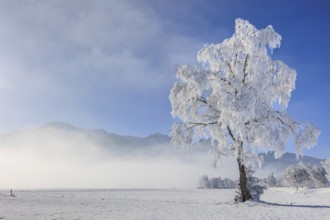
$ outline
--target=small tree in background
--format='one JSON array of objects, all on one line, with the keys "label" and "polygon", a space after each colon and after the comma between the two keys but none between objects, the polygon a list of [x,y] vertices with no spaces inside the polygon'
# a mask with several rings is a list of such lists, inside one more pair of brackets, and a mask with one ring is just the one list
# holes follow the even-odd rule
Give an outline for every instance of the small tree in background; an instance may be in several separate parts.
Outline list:
[{"label": "small tree in background", "polygon": [[290,166],[284,171],[283,175],[283,179],[284,185],[288,186],[299,187],[323,187],[329,184],[329,183],[326,177],[326,173],[325,168],[319,165],[307,165],[303,163],[299,163],[299,164],[294,166]]},{"label": "small tree in background", "polygon": [[298,191],[299,186],[300,187],[307,187],[310,181],[310,176],[306,168],[300,164],[299,164],[295,166],[289,166],[284,172],[282,178],[284,185],[292,187],[296,187]]},{"label": "small tree in background", "polygon": [[326,172],[326,176],[329,182],[330,180],[330,159],[325,160],[323,163],[322,161],[322,165]]},{"label": "small tree in background", "polygon": [[235,33],[232,37],[218,44],[205,45],[198,53],[197,60],[202,63],[202,67],[197,66],[183,65],[178,68],[176,75],[178,80],[174,84],[169,97],[172,108],[172,116],[177,118],[181,121],[174,124],[171,130],[172,142],[179,145],[188,147],[193,143],[209,137],[216,146],[215,155],[219,160],[222,156],[236,156],[239,172],[239,188],[241,197],[239,201],[244,201],[253,199],[248,181],[247,167],[258,161],[257,150],[262,148],[270,151],[274,151],[277,158],[285,152],[287,142],[292,137],[295,141],[295,148],[297,156],[302,155],[304,147],[310,148],[316,144],[320,131],[310,123],[304,123],[300,124],[295,121],[287,114],[286,110],[292,91],[295,87],[296,71],[280,61],[273,61],[270,56],[270,51],[280,46],[281,37],[271,26],[258,30],[246,20],[236,19]]},{"label": "small tree in background", "polygon": [[310,173],[312,183],[311,187],[323,187],[327,185],[328,185],[329,181],[328,183],[327,176],[326,178],[327,173],[324,167],[319,165],[315,165],[313,166],[309,166],[309,168],[308,170]]},{"label": "small tree in background", "polygon": [[209,181],[209,179],[207,175],[203,175],[200,179],[199,181],[199,185],[198,188],[207,189],[209,189],[211,185]]},{"label": "small tree in background", "polygon": [[232,180],[228,178],[223,178],[225,179],[222,179],[224,189],[225,188],[237,188],[237,181]]},{"label": "small tree in background", "polygon": [[274,176],[273,172],[271,172],[264,180],[265,184],[269,187],[275,187],[277,185],[277,181],[275,177]]},{"label": "small tree in background", "polygon": [[215,178],[211,178],[209,179],[207,175],[203,175],[200,179],[198,188],[205,189],[223,189],[236,188],[237,186],[237,182],[228,178],[226,178],[222,179],[221,177]]}]

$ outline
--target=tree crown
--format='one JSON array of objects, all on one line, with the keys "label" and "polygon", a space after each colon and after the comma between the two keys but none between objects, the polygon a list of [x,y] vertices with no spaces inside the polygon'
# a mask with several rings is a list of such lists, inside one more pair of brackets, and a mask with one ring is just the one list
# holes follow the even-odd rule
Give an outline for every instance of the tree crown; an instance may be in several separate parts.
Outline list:
[{"label": "tree crown", "polygon": [[174,143],[187,146],[202,139],[211,139],[216,146],[215,151],[217,157],[238,154],[239,145],[244,146],[244,156],[248,159],[255,157],[257,149],[264,149],[275,151],[276,157],[280,157],[285,151],[286,145],[290,138],[294,138],[297,155],[302,155],[304,147],[310,148],[316,144],[320,131],[312,123],[296,123],[285,111],[295,86],[296,71],[280,61],[271,59],[272,50],[280,46],[281,37],[271,26],[258,30],[246,20],[236,19],[235,32],[232,37],[218,44],[205,45],[198,53],[197,60],[203,65],[197,66],[182,65],[177,70],[177,80],[171,90],[169,98],[172,106],[172,116],[179,118],[180,122],[174,124],[171,131],[172,139]]}]

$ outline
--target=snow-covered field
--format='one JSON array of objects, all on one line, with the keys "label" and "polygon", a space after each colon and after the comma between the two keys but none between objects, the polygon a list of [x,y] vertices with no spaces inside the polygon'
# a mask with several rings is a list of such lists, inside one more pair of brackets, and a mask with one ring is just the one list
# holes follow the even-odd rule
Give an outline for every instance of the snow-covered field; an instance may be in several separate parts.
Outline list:
[{"label": "snow-covered field", "polygon": [[249,202],[237,204],[233,202],[235,190],[178,190],[174,189],[168,190],[54,190],[47,191],[45,190],[39,191],[15,191],[16,197],[10,197],[8,191],[0,191],[0,219],[60,220],[63,219],[78,220],[103,219],[101,220],[134,219],[141,219],[145,220],[154,219],[197,219],[255,219],[295,219],[299,220],[308,219],[308,220],[315,219],[330,220],[330,188],[310,189],[302,189],[298,191],[294,189],[280,188],[273,188],[267,190],[260,200],[265,202]]}]

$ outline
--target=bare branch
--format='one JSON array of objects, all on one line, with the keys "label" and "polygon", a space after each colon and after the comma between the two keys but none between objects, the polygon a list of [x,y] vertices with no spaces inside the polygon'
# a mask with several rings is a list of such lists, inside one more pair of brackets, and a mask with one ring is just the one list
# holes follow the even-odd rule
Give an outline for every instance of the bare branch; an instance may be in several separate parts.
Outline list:
[{"label": "bare branch", "polygon": [[246,56],[243,69],[244,76],[242,82],[243,80],[243,84],[245,84],[246,76],[248,75],[248,71],[247,73],[246,70],[248,62],[249,55],[246,55]]},{"label": "bare branch", "polygon": [[[278,116],[273,116],[271,115],[266,118],[270,118],[271,117],[277,119],[277,121],[281,123],[281,124],[286,126],[287,127],[294,133],[295,133],[294,129],[290,124],[286,123],[283,119],[285,116],[284,114],[284,117],[280,111],[275,111],[275,114],[276,112]],[[272,111],[268,110],[268,114],[269,113]]]},{"label": "bare branch", "polygon": [[220,78],[220,80],[225,82],[229,85],[231,86],[231,82],[224,78]]},{"label": "bare branch", "polygon": [[205,98],[201,96],[202,97],[197,97],[196,100],[206,104],[208,104]]},{"label": "bare branch", "polygon": [[234,142],[236,142],[236,140],[229,126],[230,125],[227,125],[227,129],[229,134]]},{"label": "bare branch", "polygon": [[238,54],[237,52],[235,55],[234,68],[236,67],[237,60]]},{"label": "bare branch", "polygon": [[295,133],[293,127],[283,121],[281,118],[277,117],[275,118],[282,123],[284,125],[285,125],[292,130],[293,133]]},{"label": "bare branch", "polygon": [[233,71],[229,62],[227,60],[226,63],[230,71],[230,73],[231,73],[233,78],[235,78],[235,75]]},{"label": "bare branch", "polygon": [[[212,75],[213,78],[209,78],[210,81],[212,81],[216,79],[217,78],[218,78],[222,81],[226,83],[226,84],[231,86],[232,85],[230,81],[225,78],[221,77],[218,77],[220,76],[216,73],[212,72],[211,71]],[[227,64],[229,65],[228,62]]]},{"label": "bare branch", "polygon": [[249,125],[253,123],[257,123],[260,121],[257,119],[253,119],[253,120],[245,122],[244,124],[245,126]]},{"label": "bare branch", "polygon": [[206,105],[212,109],[212,110],[217,112],[220,113],[220,111],[216,108],[214,107],[209,103],[207,101],[204,97],[200,96],[202,97],[198,97],[197,96],[196,101],[198,101]]},{"label": "bare branch", "polygon": [[219,124],[219,122],[210,122],[206,123],[202,122],[187,122],[187,124],[191,125],[190,128],[196,127],[197,126],[201,126],[205,127],[210,125]]}]

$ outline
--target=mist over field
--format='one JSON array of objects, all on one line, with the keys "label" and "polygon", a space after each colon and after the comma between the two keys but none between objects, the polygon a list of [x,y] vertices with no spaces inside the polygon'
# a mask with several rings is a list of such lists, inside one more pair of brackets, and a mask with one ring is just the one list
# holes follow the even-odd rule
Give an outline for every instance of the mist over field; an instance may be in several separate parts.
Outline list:
[{"label": "mist over field", "polygon": [[[209,153],[210,149],[209,141],[192,147],[190,151],[170,144],[170,137],[157,133],[144,137],[122,136],[117,134],[109,133],[102,129],[85,129],[76,127],[66,123],[52,122],[33,129],[18,130],[0,134],[0,172],[2,176],[0,183],[0,189],[16,188],[23,189],[68,188],[196,188],[201,176],[229,178],[235,180],[239,177],[235,158],[224,158],[217,164],[216,169],[213,165],[214,156]],[[276,177],[280,177],[284,169],[288,166],[299,163],[294,154],[287,153],[279,160],[275,159],[273,153],[263,154],[264,162],[261,169],[257,168],[256,173],[257,177],[264,178],[272,171]],[[307,164],[319,164],[322,160],[306,156],[300,159]]]},{"label": "mist over field", "polygon": [[212,166],[212,156],[208,154],[207,149],[200,148],[191,150],[190,154],[186,150],[169,145],[169,137],[159,134],[154,134],[144,138],[122,136],[108,133],[103,130],[91,130],[78,128],[64,123],[49,123],[38,128],[21,131],[16,131],[0,134],[0,171],[2,178],[0,185],[1,189],[15,188],[94,188],[196,188],[198,184],[198,179],[203,175],[228,177],[233,179],[237,178],[236,164],[234,160],[229,158],[223,160],[221,165],[216,168]]}]

